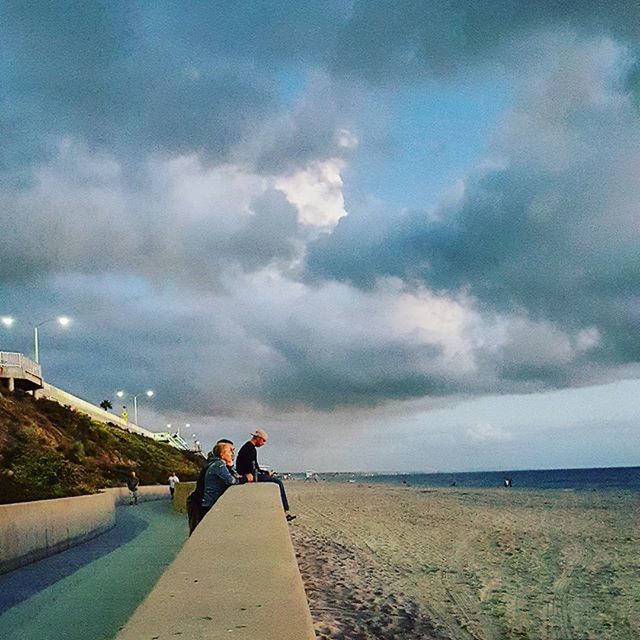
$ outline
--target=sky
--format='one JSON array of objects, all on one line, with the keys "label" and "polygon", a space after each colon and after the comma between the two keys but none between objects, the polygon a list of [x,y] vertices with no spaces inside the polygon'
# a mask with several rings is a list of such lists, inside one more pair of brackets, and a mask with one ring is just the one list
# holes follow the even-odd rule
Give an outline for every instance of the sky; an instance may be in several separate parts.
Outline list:
[{"label": "sky", "polygon": [[430,0],[287,2],[94,1],[31,2],[7,0],[0,5],[0,314],[16,318],[11,329],[0,324],[0,349],[31,354],[33,326],[63,313],[74,320],[66,329],[49,322],[40,329],[40,355],[46,381],[93,402],[110,399],[115,409],[149,387],[156,395],[139,400],[139,423],[153,430],[177,429],[209,448],[221,436],[242,442],[255,427],[271,433],[260,460],[280,470],[445,471],[637,465],[640,454],[640,65],[640,6],[627,0],[553,2]]}]

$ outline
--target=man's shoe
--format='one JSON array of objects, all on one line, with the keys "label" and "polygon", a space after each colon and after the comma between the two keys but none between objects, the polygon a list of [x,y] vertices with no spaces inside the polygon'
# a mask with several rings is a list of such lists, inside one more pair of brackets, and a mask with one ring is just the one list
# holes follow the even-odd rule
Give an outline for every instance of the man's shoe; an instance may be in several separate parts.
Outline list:
[{"label": "man's shoe", "polygon": [[286,520],[289,522],[293,520],[297,517],[296,515],[288,514],[286,514]]}]

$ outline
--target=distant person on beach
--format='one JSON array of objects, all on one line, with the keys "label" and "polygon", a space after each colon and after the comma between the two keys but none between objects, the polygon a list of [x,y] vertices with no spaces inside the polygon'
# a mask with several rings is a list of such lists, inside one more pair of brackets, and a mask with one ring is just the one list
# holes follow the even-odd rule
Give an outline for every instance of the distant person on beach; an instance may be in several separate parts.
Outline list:
[{"label": "distant person on beach", "polygon": [[174,498],[175,490],[176,483],[177,485],[180,481],[178,477],[175,473],[175,471],[174,470],[168,478],[171,500],[175,499]]},{"label": "distant person on beach", "polygon": [[512,483],[512,479],[510,478],[505,478],[504,481],[504,485],[506,488],[510,488],[513,486]]},{"label": "distant person on beach", "polygon": [[233,470],[234,452],[233,444],[225,443],[217,443],[213,450],[213,462],[208,466],[204,476],[204,494],[201,503],[201,517],[204,517],[222,495],[230,486],[245,483],[248,479],[245,477],[239,477],[237,473]]},{"label": "distant person on beach", "polygon": [[257,449],[263,446],[268,441],[268,434],[263,429],[259,429],[251,434],[252,438],[242,446],[237,456],[236,467],[238,474],[247,477],[252,476],[250,481],[259,482],[269,482],[277,484],[279,488],[281,500],[287,521],[295,519],[295,515],[290,514],[288,501],[282,480],[270,471],[264,470],[259,467],[257,457]]},{"label": "distant person on beach", "polygon": [[131,473],[127,481],[127,486],[129,490],[129,505],[138,505],[138,497],[139,479],[136,475],[135,471],[131,471]]}]

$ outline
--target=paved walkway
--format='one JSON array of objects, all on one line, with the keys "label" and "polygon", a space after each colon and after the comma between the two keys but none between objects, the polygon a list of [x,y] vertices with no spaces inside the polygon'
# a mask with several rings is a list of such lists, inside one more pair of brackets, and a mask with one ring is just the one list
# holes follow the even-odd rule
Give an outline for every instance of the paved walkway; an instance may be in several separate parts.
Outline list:
[{"label": "paved walkway", "polygon": [[174,513],[169,502],[162,500],[117,508],[117,524],[112,530],[84,544],[9,573],[0,576],[0,637],[4,640],[111,640],[147,594],[186,541],[187,535],[186,516]]}]

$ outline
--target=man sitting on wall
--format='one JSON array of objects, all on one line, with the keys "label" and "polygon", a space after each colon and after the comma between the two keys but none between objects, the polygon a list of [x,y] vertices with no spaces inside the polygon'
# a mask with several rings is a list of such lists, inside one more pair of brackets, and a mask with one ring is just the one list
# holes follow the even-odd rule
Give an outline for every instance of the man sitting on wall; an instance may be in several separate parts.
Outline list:
[{"label": "man sitting on wall", "polygon": [[247,477],[252,476],[249,481],[260,482],[271,482],[277,484],[279,488],[282,503],[285,513],[287,521],[293,520],[296,516],[289,513],[289,505],[284,486],[282,480],[271,472],[260,468],[257,459],[257,448],[261,447],[267,442],[268,436],[265,430],[259,429],[251,434],[252,438],[243,445],[238,454],[236,462],[236,469],[239,475]]}]

